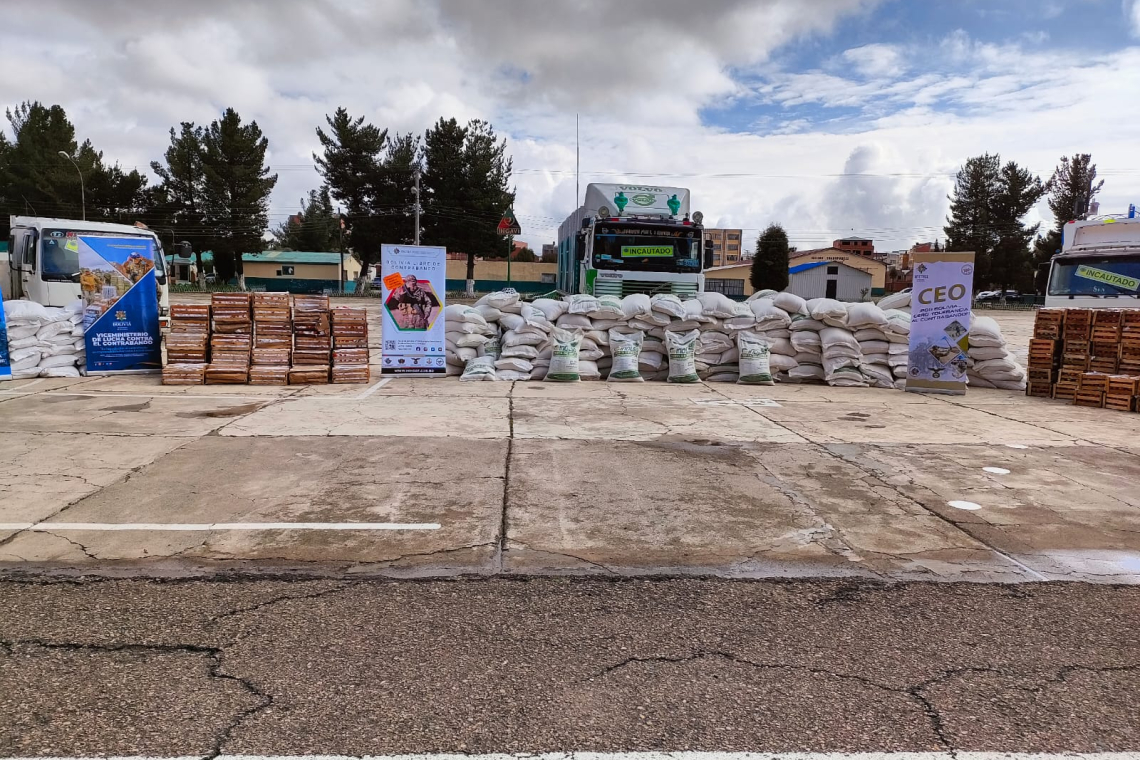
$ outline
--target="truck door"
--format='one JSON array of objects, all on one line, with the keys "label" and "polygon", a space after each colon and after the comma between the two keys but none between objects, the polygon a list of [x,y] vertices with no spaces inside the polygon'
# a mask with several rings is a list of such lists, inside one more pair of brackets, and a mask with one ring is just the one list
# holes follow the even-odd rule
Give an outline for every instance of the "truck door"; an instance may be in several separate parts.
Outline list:
[{"label": "truck door", "polygon": [[23,230],[19,247],[20,265],[18,295],[37,302],[41,302],[46,293],[39,292],[43,289],[37,286],[41,283],[37,274],[37,246],[38,236],[34,230]]}]

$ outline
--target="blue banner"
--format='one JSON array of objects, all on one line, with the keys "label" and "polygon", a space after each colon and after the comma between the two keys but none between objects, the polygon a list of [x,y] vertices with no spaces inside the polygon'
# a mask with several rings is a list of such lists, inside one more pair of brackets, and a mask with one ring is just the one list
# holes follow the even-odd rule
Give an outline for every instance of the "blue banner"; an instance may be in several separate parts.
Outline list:
[{"label": "blue banner", "polygon": [[87,369],[89,373],[107,373],[133,371],[157,371],[161,369],[161,340],[158,309],[158,292],[154,264],[155,249],[152,240],[146,238],[89,236],[80,235],[77,239],[69,239],[66,245],[78,247],[82,293],[85,303],[84,322]]},{"label": "blue banner", "polygon": [[5,315],[3,307],[3,297],[0,293],[0,380],[11,379],[10,356]]}]

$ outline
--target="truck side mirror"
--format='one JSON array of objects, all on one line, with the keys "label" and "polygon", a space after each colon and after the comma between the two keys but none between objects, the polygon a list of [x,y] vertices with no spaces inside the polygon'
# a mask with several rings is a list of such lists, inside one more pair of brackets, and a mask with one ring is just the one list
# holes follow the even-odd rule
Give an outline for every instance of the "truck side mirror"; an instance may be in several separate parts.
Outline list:
[{"label": "truck side mirror", "polygon": [[703,268],[706,269],[712,268],[714,263],[714,244],[712,240],[706,240],[704,243],[704,257]]}]

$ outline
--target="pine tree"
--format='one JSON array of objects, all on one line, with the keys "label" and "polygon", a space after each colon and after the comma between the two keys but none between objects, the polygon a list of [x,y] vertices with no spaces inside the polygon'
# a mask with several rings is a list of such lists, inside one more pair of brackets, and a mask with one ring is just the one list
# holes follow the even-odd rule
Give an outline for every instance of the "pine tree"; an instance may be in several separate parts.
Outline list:
[{"label": "pine tree", "polygon": [[1021,220],[1041,198],[1045,190],[1040,178],[1011,161],[1002,167],[994,200],[993,217],[996,223],[997,236],[991,256],[990,280],[1004,292],[1015,284],[1019,290],[1028,290],[1033,280],[1032,259],[1029,247],[1039,228],[1039,223],[1027,228]]},{"label": "pine tree", "polygon": [[975,255],[975,284],[989,282],[992,254],[997,238],[995,221],[992,217],[1001,169],[999,155],[984,154],[967,160],[962,168],[958,171],[951,201],[951,212],[944,230],[947,237],[946,251],[972,251]]},{"label": "pine tree", "polygon": [[157,223],[171,230],[178,239],[188,239],[197,244],[192,246],[195,254],[197,272],[202,272],[201,254],[205,221],[204,211],[205,175],[203,166],[202,145],[203,129],[190,122],[182,122],[179,132],[170,128],[171,143],[164,153],[165,165],[158,161],[151,161],[151,168],[162,182],[154,189],[152,214]]},{"label": "pine tree", "polygon": [[781,225],[773,222],[758,237],[750,274],[750,284],[755,291],[767,289],[782,291],[789,286],[789,257],[790,251],[787,233]]},{"label": "pine tree", "polygon": [[422,168],[422,152],[420,136],[410,134],[398,135],[387,141],[386,149],[371,189],[370,205],[378,220],[378,228],[383,243],[398,244],[411,244],[415,241],[414,188],[416,171]]},{"label": "pine tree", "polygon": [[219,279],[224,283],[237,274],[240,287],[244,288],[244,272],[242,254],[262,250],[262,237],[268,225],[269,196],[277,181],[277,175],[272,175],[264,160],[269,143],[254,120],[243,126],[239,113],[230,107],[205,130],[202,136],[204,182],[204,211]]},{"label": "pine tree", "polygon": [[[0,212],[6,220],[9,214],[32,215],[94,220],[130,223],[137,220],[147,209],[146,179],[136,169],[126,173],[117,164],[105,165],[102,154],[88,140],[78,144],[75,128],[60,105],[48,107],[30,100],[6,111],[13,135],[13,141],[4,140],[2,152],[4,159],[0,169],[0,186],[4,204]],[[58,153],[62,151],[70,158],[63,158]]]},{"label": "pine tree", "polygon": [[423,239],[426,243],[445,246],[448,250],[466,252],[469,257],[469,279],[471,279],[472,256],[476,253],[468,236],[470,220],[466,215],[467,197],[464,146],[468,133],[455,119],[445,120],[441,118],[434,126],[426,131],[424,139],[424,159],[425,167],[422,179],[423,207],[422,224],[424,229]]},{"label": "pine tree", "polygon": [[362,264],[361,279],[366,278],[371,266],[379,261],[381,244],[386,242],[384,225],[375,207],[382,168],[382,155],[387,139],[387,131],[365,122],[363,117],[352,118],[342,106],[331,116],[326,116],[329,133],[318,127],[316,132],[324,152],[313,155],[318,171],[329,188],[331,197],[341,204],[346,227],[346,241]]},{"label": "pine tree", "polygon": [[290,217],[275,229],[273,234],[276,247],[281,250],[327,252],[340,250],[341,233],[339,216],[333,207],[327,185],[309,192],[307,201],[303,201],[300,213]]},{"label": "pine tree", "polygon": [[1076,154],[1071,157],[1061,157],[1060,162],[1045,187],[1049,195],[1048,205],[1054,217],[1054,227],[1043,236],[1037,238],[1034,247],[1034,259],[1037,264],[1047,263],[1062,247],[1064,225],[1069,221],[1081,218],[1086,214],[1091,203],[1103,187],[1104,180],[1096,181],[1097,169],[1091,160],[1091,154]]}]

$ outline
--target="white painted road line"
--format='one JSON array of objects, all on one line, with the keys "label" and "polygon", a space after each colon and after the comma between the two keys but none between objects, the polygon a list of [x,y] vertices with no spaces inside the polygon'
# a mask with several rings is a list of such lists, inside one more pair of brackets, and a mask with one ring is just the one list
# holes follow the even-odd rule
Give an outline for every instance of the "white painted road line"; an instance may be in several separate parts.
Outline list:
[{"label": "white painted road line", "polygon": [[315,531],[412,531],[437,530],[441,528],[440,523],[372,523],[368,522],[342,523],[270,522],[226,523],[84,523],[62,522],[40,522],[36,523],[0,523],[0,531],[34,531],[45,532],[68,531],[173,531],[192,532],[233,531],[275,531],[292,530]]},{"label": "white painted road line", "polygon": [[[337,755],[218,755],[215,760],[1140,760],[1140,752],[1062,753],[941,752],[791,753],[707,752],[684,751],[672,752],[571,752],[558,753],[522,754],[450,754],[362,755],[357,756]],[[80,757],[14,757],[6,760],[200,760],[201,756],[150,757],[146,756],[114,756]]]},{"label": "white painted road line", "polygon": [[361,393],[357,398],[357,400],[368,398],[378,390],[391,382],[391,378],[386,378],[379,381]]}]

